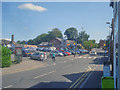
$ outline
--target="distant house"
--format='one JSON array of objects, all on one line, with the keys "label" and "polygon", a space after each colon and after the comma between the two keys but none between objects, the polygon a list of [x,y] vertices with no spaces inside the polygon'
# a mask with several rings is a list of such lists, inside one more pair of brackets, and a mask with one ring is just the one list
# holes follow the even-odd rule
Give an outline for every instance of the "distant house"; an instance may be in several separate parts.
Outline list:
[{"label": "distant house", "polygon": [[43,42],[39,44],[38,47],[53,47],[51,46],[53,45],[48,42]]},{"label": "distant house", "polygon": [[70,44],[74,44],[76,42],[73,40],[68,40],[56,37],[57,38],[52,39],[49,43],[53,44],[51,45],[57,48],[66,47],[70,45]]},{"label": "distant house", "polygon": [[100,48],[104,48],[104,45],[105,41],[104,40],[100,40],[99,42],[99,46]]},{"label": "distant house", "polygon": [[35,45],[24,45],[24,48],[30,47],[28,48],[33,47],[37,48],[37,46]]},{"label": "distant house", "polygon": [[53,44],[51,45],[57,48],[63,47],[62,46],[62,39],[57,37],[55,38],[49,41],[51,42],[48,43]]}]

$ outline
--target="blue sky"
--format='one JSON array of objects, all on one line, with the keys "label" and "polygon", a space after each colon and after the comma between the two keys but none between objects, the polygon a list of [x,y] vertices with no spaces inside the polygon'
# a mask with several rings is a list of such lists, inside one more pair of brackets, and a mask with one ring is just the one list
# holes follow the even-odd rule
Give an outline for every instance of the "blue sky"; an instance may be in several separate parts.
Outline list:
[{"label": "blue sky", "polygon": [[90,35],[90,39],[94,39],[98,42],[101,39],[106,39],[106,37],[109,33],[108,29],[108,25],[106,25],[106,22],[109,21],[111,22],[112,16],[112,9],[113,8],[109,7],[109,2],[50,2],[30,3],[24,2],[26,3],[18,2],[3,2],[2,7],[2,37],[5,38],[11,38],[11,35],[14,34],[15,36],[15,41],[20,40],[26,40],[33,39],[39,35],[43,33],[46,33],[54,28],[59,28],[62,32],[64,35],[64,31],[68,28],[71,27],[75,27],[79,32],[82,31],[82,26],[87,33]]}]

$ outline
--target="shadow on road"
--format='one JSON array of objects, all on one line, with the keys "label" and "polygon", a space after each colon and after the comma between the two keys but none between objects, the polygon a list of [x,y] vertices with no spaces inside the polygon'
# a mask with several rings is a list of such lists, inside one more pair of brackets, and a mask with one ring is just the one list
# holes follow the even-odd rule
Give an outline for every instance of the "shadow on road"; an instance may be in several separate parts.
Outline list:
[{"label": "shadow on road", "polygon": [[[66,78],[68,81],[53,81],[45,82],[41,82],[27,89],[28,90],[30,90],[36,88],[40,88],[45,89],[52,88],[56,89],[54,88],[70,88],[71,84],[72,86],[78,79],[79,77],[79,81],[72,87],[71,88],[75,88],[73,87],[77,85],[77,88],[81,88],[80,87],[83,83],[84,82],[86,81],[86,84],[85,82],[82,88],[101,88],[101,83],[102,71],[92,71],[94,72],[91,71],[86,77],[85,75],[87,74],[83,74],[86,72],[77,73],[62,75],[62,76]],[[54,80],[57,80],[57,78],[54,78]],[[80,82],[80,83],[78,86],[77,84]]]},{"label": "shadow on road", "polygon": [[[108,57],[100,57],[102,58],[98,58],[94,59],[92,63],[88,63],[91,64],[97,64],[103,65],[105,63],[103,62],[108,62]],[[98,63],[98,62],[99,62],[100,63]]]}]

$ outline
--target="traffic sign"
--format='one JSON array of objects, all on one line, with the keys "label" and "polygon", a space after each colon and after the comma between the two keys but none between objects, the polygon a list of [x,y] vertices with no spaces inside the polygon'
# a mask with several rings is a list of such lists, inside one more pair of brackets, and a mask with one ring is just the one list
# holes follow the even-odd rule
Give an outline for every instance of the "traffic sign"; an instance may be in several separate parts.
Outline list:
[{"label": "traffic sign", "polygon": [[106,46],[106,44],[103,45]]}]

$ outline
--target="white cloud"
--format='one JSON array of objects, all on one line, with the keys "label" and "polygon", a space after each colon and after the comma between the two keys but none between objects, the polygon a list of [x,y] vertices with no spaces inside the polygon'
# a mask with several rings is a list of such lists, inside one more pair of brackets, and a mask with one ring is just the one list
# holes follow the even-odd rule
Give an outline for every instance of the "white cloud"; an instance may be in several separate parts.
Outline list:
[{"label": "white cloud", "polygon": [[48,10],[46,8],[36,5],[29,3],[25,4],[23,4],[19,6],[17,6],[19,7],[17,8],[30,10],[42,12]]}]

